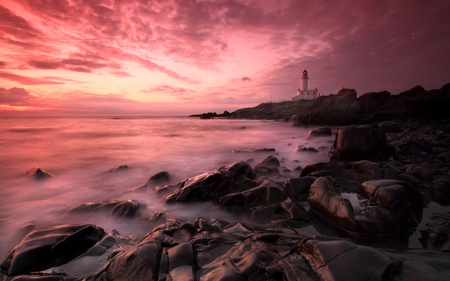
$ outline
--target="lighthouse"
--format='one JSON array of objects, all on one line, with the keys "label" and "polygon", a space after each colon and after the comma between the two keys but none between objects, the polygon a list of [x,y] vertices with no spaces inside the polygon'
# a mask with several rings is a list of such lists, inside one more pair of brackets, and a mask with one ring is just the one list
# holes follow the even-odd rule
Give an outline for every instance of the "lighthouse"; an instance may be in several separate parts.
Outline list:
[{"label": "lighthouse", "polygon": [[308,90],[308,73],[305,68],[302,74],[301,79],[300,89],[301,91]]},{"label": "lighthouse", "polygon": [[301,77],[300,86],[300,87],[297,92],[297,95],[292,98],[292,100],[298,100],[305,99],[310,100],[314,99],[319,96],[317,88],[313,90],[308,90],[308,79],[309,79],[307,70],[305,69],[302,73]]}]

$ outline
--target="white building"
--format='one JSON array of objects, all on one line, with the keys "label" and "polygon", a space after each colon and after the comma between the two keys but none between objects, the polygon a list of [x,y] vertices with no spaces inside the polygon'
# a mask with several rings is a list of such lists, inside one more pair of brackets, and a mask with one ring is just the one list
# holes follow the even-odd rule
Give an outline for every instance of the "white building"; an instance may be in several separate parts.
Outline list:
[{"label": "white building", "polygon": [[297,92],[297,95],[292,98],[292,100],[296,100],[307,99],[309,100],[314,99],[319,96],[318,90],[317,88],[313,90],[308,90],[308,73],[305,68],[302,74],[301,79],[300,87]]}]

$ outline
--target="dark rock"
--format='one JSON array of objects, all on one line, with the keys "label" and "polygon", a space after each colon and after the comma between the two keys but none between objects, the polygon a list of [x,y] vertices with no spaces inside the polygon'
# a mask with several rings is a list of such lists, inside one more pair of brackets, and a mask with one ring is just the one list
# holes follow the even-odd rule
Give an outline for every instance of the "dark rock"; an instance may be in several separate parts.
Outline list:
[{"label": "dark rock", "polygon": [[397,133],[401,132],[401,130],[399,126],[395,123],[391,122],[384,122],[380,124],[380,126],[384,131],[386,133]]},{"label": "dark rock", "polygon": [[29,170],[26,174],[27,176],[37,180],[47,179],[53,177],[54,177],[54,175],[47,172],[38,167],[34,167],[33,169]]},{"label": "dark rock", "polygon": [[336,138],[334,143],[330,150],[329,154],[332,159],[340,159],[352,161],[357,160],[385,160],[392,156],[394,152],[394,147],[390,145],[384,132],[377,126],[366,125],[364,126],[353,126],[341,127],[338,129]]},{"label": "dark rock", "polygon": [[358,193],[377,205],[386,209],[395,214],[396,222],[403,227],[416,227],[421,218],[421,214],[423,210],[423,204],[421,195],[417,191],[410,187],[404,182],[396,180],[376,180],[363,183]]},{"label": "dark rock", "polygon": [[[344,240],[329,239],[325,237],[317,237],[314,239],[307,239],[299,246],[300,252],[308,262],[312,268],[319,276],[323,280],[390,280],[400,265],[400,261],[395,261],[387,254],[379,250],[363,246],[356,245],[350,241]],[[347,269],[346,265],[356,264],[359,266],[351,266]]]},{"label": "dark rock", "polygon": [[315,129],[309,131],[307,137],[309,138],[313,137],[326,136],[330,136],[332,135],[332,131],[331,128],[327,127],[323,127]]},{"label": "dark rock", "polygon": [[356,232],[360,232],[360,227],[355,218],[353,208],[349,200],[344,198],[334,191],[335,189],[332,182],[328,179],[324,177],[320,177],[311,185],[308,199],[311,209],[331,222],[341,229]]},{"label": "dark rock", "polygon": [[170,181],[170,175],[167,171],[163,171],[161,172],[154,174],[156,175],[151,176],[148,182],[149,183],[156,182],[158,183],[163,182]]},{"label": "dark rock", "polygon": [[351,89],[343,88],[337,92],[339,93],[335,96],[343,98],[347,98],[351,99],[356,100],[357,96],[357,93],[355,89]]},{"label": "dark rock", "polygon": [[319,152],[319,150],[313,147],[297,146],[295,150],[295,151],[306,152]]},{"label": "dark rock", "polygon": [[317,178],[311,177],[304,177],[300,178],[289,178],[288,183],[285,188],[290,197],[300,199],[301,195],[308,195],[309,193],[309,189],[311,185],[316,179]]},{"label": "dark rock", "polygon": [[304,166],[301,171],[300,177],[303,177],[312,175],[312,173],[320,171],[329,171],[332,176],[333,174],[333,177],[341,176],[342,174],[342,169],[345,168],[344,163],[332,162],[324,162],[322,163],[317,163]]},{"label": "dark rock", "polygon": [[433,151],[431,144],[425,140],[421,139],[422,140],[416,139],[403,139],[399,141],[392,142],[392,144],[395,148],[397,153],[401,155],[408,156],[415,156],[422,152],[430,153],[434,152]]},{"label": "dark rock", "polygon": [[164,201],[168,203],[171,202],[182,202],[205,201],[212,200],[217,202],[220,197],[233,192],[239,188],[238,183],[246,178],[253,179],[255,176],[254,171],[248,163],[242,161],[226,166],[224,166],[213,172],[201,174],[201,175],[182,181],[179,189],[165,196]]},{"label": "dark rock", "polygon": [[93,213],[101,213],[108,214],[112,217],[119,218],[126,218],[135,216],[139,215],[140,209],[140,203],[135,200],[114,200],[110,201],[106,201],[99,203],[85,203],[81,205],[70,210],[68,214]]},{"label": "dark rock", "polygon": [[122,165],[116,168],[111,169],[107,172],[111,173],[115,173],[127,171],[129,168],[130,170],[130,167],[126,165]]},{"label": "dark rock", "polygon": [[107,266],[105,270],[99,274],[95,280],[137,281],[140,280],[154,280],[158,278],[159,274],[158,268],[159,264],[158,264],[161,254],[161,243],[155,240],[145,240],[135,246],[116,255]]},{"label": "dark rock", "polygon": [[272,148],[263,148],[259,149],[254,149],[253,151],[254,153],[269,152],[276,152],[276,149]]},{"label": "dark rock", "polygon": [[14,275],[44,270],[53,267],[62,265],[72,260],[85,252],[102,238],[106,233],[102,229],[93,225],[65,225],[44,229],[39,229],[31,232],[16,246],[9,252],[1,264],[1,270],[8,275]]}]

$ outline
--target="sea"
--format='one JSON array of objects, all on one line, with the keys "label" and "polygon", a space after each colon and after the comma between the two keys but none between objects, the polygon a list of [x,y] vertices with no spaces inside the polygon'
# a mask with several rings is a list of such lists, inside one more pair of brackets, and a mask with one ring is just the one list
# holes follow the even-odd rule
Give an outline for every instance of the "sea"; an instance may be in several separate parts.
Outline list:
[{"label": "sea", "polygon": [[[0,117],[0,259],[18,242],[19,230],[28,227],[40,228],[70,223],[93,223],[103,228],[108,232],[115,229],[122,235],[136,235],[136,226],[129,222],[91,215],[67,216],[68,211],[84,203],[134,199],[144,205],[141,209],[141,215],[150,217],[154,213],[164,213],[169,217],[193,219],[199,216],[237,221],[245,218],[227,213],[211,203],[194,204],[166,205],[155,192],[137,193],[131,191],[146,182],[153,175],[162,171],[169,172],[172,184],[238,161],[248,161],[253,167],[269,155],[277,157],[283,166],[280,180],[299,176],[299,172],[293,171],[296,167],[328,160],[327,152],[335,136],[307,139],[308,131],[317,127],[293,127],[289,122],[227,119],[216,118],[207,120],[189,117],[137,117],[104,116],[100,117]],[[36,166],[55,176],[49,179],[37,181],[26,176],[26,172]],[[300,152],[295,150],[298,145],[317,148],[320,152]],[[131,169],[114,174],[109,171],[125,164]],[[270,148],[276,151],[262,152],[255,151]]]}]

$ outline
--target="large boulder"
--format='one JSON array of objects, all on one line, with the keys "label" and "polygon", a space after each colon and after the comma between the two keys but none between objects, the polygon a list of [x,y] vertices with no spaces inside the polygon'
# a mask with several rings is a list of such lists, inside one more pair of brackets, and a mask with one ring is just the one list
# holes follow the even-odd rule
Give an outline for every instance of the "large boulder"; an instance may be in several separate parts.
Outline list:
[{"label": "large boulder", "polygon": [[364,125],[362,126],[354,126],[340,127],[337,131],[336,139],[329,152],[331,159],[337,159],[350,161],[365,160],[369,160],[376,161],[389,159],[394,153],[394,148],[388,141],[385,133],[379,126]]},{"label": "large boulder", "polygon": [[408,185],[405,182],[397,180],[386,179],[382,180],[376,180],[364,182],[358,192],[362,196],[368,199],[371,203],[389,210],[394,215],[394,219],[397,224],[402,227],[414,227],[418,225],[418,221],[420,221],[423,207],[422,197],[419,192]]},{"label": "large boulder", "polygon": [[324,177],[320,177],[311,185],[308,199],[311,210],[317,213],[338,227],[346,231],[359,232],[361,228],[355,218],[353,208],[349,200],[343,197],[338,193],[334,191],[334,186],[330,179]]},{"label": "large boulder", "polygon": [[134,217],[140,214],[140,209],[141,205],[138,201],[134,200],[112,200],[110,201],[105,201],[97,203],[85,203],[78,206],[70,210],[67,214],[95,214],[93,213],[102,214],[107,214],[114,218],[127,218]]},{"label": "large boulder", "polygon": [[65,225],[42,229],[33,230],[16,246],[9,252],[1,264],[1,271],[9,275],[14,275],[44,270],[53,267],[62,265],[72,260],[85,252],[99,241],[100,241],[105,234],[102,228],[88,224],[83,225]]},{"label": "large boulder", "polygon": [[239,188],[239,182],[245,179],[253,179],[255,176],[255,172],[247,162],[241,161],[230,165],[221,167],[217,170],[213,172],[205,173],[181,182],[179,189],[166,195],[163,200],[168,203],[179,202],[207,201],[211,200],[217,202],[219,198],[234,191]]}]

